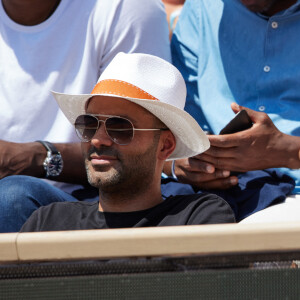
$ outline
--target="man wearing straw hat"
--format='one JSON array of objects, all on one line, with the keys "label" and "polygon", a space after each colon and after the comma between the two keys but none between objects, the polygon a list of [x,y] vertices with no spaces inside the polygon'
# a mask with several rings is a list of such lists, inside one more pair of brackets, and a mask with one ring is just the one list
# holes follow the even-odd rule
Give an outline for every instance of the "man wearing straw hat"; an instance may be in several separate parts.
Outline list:
[{"label": "man wearing straw hat", "polygon": [[83,95],[73,95],[53,93],[58,104],[67,118],[74,126],[81,143],[89,183],[99,189],[99,200],[94,202],[59,202],[37,209],[20,231],[44,231],[157,226],[188,225],[235,222],[233,213],[227,202],[215,195],[206,193],[180,196],[173,196],[163,199],[160,186],[162,169],[166,160],[189,157],[209,149],[209,141],[197,122],[183,110],[186,96],[186,89],[184,81],[178,70],[169,63],[155,56],[144,54],[132,54],[118,53],[100,77],[91,94]]}]

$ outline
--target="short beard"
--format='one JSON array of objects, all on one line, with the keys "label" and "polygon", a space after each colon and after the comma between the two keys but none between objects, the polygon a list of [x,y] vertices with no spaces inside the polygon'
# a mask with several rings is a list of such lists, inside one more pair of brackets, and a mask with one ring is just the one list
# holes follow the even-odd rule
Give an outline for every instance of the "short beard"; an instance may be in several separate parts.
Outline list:
[{"label": "short beard", "polygon": [[265,8],[264,7],[260,13],[263,14],[269,13],[267,12],[273,7],[276,2],[280,2],[281,1],[274,0],[270,2],[269,5],[268,4]]},{"label": "short beard", "polygon": [[157,147],[160,135],[160,132],[156,132],[154,138],[153,143],[145,152],[127,157],[123,157],[120,153],[116,153],[116,151],[103,146],[100,151],[95,148],[90,148],[89,154],[93,153],[102,154],[113,155],[118,158],[120,167],[118,169],[114,168],[107,172],[103,172],[103,176],[95,176],[88,166],[88,161],[86,158],[86,169],[89,183],[93,186],[99,189],[99,193],[104,195],[106,194],[113,195],[118,198],[126,196],[127,199],[129,195],[135,195],[142,194],[153,181],[156,165],[156,155]]},{"label": "short beard", "polygon": [[248,9],[253,12],[258,13],[265,15],[268,15],[270,11],[271,10],[275,7],[273,6],[279,3],[282,3],[286,0],[271,0],[270,2],[263,7],[256,5],[247,6]]},{"label": "short beard", "polygon": [[96,149],[95,147],[91,147],[86,158],[85,159],[85,165],[89,184],[99,189],[106,189],[106,185],[108,187],[118,181],[118,177],[120,177],[118,172],[115,168],[111,168],[108,172],[104,166],[104,170],[96,170],[92,167],[88,158],[93,153],[95,153],[100,156],[101,155],[110,155],[116,157],[120,162],[122,161],[118,153],[114,150],[105,146],[102,146],[101,149]]}]

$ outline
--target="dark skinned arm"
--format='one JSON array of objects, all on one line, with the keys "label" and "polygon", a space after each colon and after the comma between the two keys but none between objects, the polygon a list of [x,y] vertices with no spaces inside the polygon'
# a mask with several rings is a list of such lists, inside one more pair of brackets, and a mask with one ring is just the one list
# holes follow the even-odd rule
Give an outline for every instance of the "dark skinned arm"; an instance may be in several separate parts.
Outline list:
[{"label": "dark skinned arm", "polygon": [[[292,169],[300,169],[300,158],[299,154],[300,144],[300,137],[287,135],[279,131],[267,114],[249,109],[233,103],[231,106],[235,114],[242,109],[246,110],[252,120],[253,124],[252,128],[241,132],[225,135],[208,135],[211,145],[207,151],[194,157],[175,161],[175,174],[180,182],[191,184],[199,188],[206,189],[227,189],[237,184],[239,179],[235,176],[230,176],[230,171],[247,172],[245,171],[284,167]],[[166,172],[170,175],[170,168],[165,167]]]},{"label": "dark skinned arm", "polygon": [[[43,162],[46,158],[47,152],[44,146],[37,142],[25,143],[13,143],[0,140],[0,178],[6,177],[6,176],[19,174],[37,177],[44,178],[45,174],[43,166]],[[56,177],[54,180],[76,184],[87,184],[87,179],[81,149],[80,143],[57,143],[59,144],[54,144],[63,157],[64,166],[63,171],[60,176]]]}]

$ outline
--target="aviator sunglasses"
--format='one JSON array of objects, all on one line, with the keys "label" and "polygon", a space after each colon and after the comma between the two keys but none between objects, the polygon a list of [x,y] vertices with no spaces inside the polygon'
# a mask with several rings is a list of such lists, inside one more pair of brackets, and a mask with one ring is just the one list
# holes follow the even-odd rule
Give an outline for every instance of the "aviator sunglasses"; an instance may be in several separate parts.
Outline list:
[{"label": "aviator sunglasses", "polygon": [[[106,133],[111,140],[115,143],[119,145],[128,145],[132,140],[134,136],[134,131],[149,131],[168,130],[168,128],[144,129],[139,129],[135,128],[131,121],[125,118],[117,116],[104,115],[98,114],[85,114],[77,117],[74,124],[77,135],[82,142],[89,142],[94,136],[100,127],[103,122]],[[100,120],[96,117],[100,117],[107,118],[104,120]]]}]

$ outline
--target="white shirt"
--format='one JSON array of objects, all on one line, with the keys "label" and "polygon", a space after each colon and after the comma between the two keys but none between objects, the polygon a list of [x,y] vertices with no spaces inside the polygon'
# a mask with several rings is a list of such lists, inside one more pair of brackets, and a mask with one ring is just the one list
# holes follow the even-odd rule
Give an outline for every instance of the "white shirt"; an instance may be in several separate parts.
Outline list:
[{"label": "white shirt", "polygon": [[91,92],[101,73],[118,52],[136,52],[153,54],[170,61],[168,29],[164,7],[160,0],[62,0],[54,13],[45,21],[38,25],[32,26],[24,26],[16,23],[8,17],[0,0],[0,139],[15,142],[31,142],[37,140],[46,140],[52,142],[73,142],[78,141],[73,128],[59,109],[50,91],[79,94]]}]

